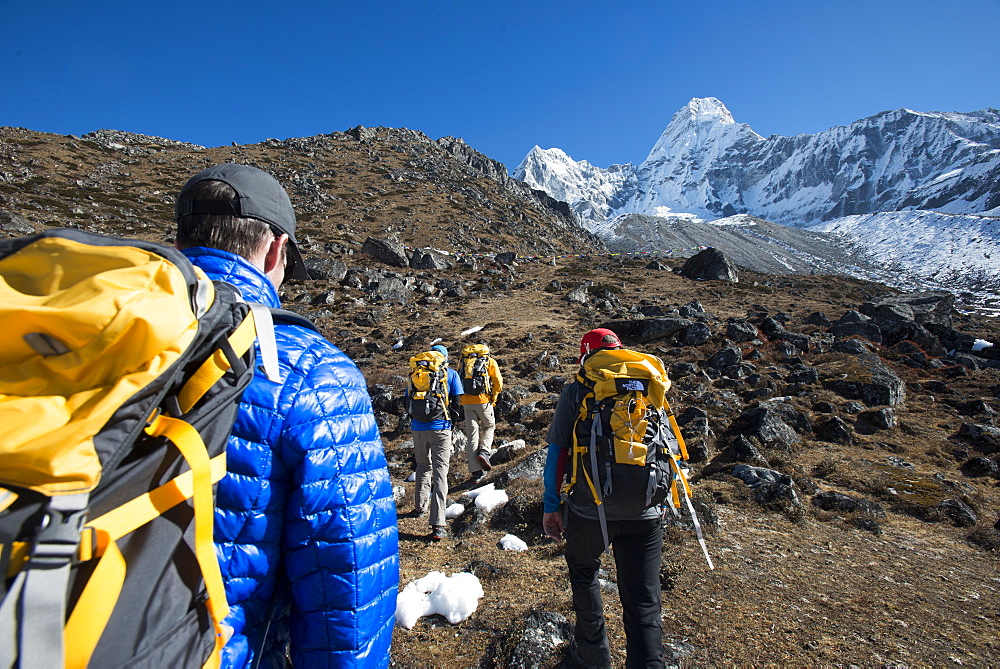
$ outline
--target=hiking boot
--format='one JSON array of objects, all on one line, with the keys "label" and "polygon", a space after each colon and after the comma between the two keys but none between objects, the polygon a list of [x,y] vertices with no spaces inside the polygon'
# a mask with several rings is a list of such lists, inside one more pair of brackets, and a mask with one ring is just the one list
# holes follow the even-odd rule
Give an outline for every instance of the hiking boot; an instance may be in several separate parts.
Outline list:
[{"label": "hiking boot", "polygon": [[448,537],[448,532],[446,526],[434,526],[429,536],[430,541],[440,541]]},{"label": "hiking boot", "polygon": [[483,472],[488,472],[493,468],[489,458],[484,453],[478,453],[477,456],[477,461],[480,465]]}]

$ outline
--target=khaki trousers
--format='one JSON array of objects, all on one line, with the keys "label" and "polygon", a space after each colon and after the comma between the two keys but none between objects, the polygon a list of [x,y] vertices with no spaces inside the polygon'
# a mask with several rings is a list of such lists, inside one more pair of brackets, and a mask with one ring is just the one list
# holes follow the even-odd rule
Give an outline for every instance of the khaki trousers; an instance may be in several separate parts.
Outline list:
[{"label": "khaki trousers", "polygon": [[447,505],[449,464],[452,452],[452,438],[450,430],[429,430],[412,432],[416,463],[415,480],[415,510],[423,512],[429,510],[429,523],[432,527],[446,525],[445,513]]},{"label": "khaki trousers", "polygon": [[485,404],[467,404],[463,405],[465,413],[465,431],[467,438],[466,449],[469,473],[474,474],[482,469],[477,460],[477,455],[481,454],[488,458],[492,455],[492,448],[496,425],[494,407],[490,402]]}]

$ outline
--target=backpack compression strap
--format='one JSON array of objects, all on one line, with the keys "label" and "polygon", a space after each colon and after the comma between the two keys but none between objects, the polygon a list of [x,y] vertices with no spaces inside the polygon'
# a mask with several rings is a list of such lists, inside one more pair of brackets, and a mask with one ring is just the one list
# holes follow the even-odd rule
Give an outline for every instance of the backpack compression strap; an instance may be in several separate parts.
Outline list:
[{"label": "backpack compression strap", "polygon": [[[157,413],[151,417],[144,431],[152,437],[166,437],[176,446],[190,469],[157,488],[122,505],[87,523],[83,536],[93,540],[81,542],[80,560],[99,559],[65,626],[66,668],[86,667],[107,625],[124,583],[127,566],[115,541],[155,519],[167,510],[189,499],[193,505],[195,533],[195,556],[204,578],[208,595],[206,605],[215,629],[215,646],[204,667],[219,667],[221,649],[228,638],[221,623],[229,613],[220,568],[215,554],[213,537],[214,507],[212,486],[226,475],[225,452],[209,460],[207,449],[198,431],[184,420]],[[251,308],[251,312],[223,344],[195,372],[178,394],[182,415],[191,409],[211,387],[231,368],[242,364],[242,357],[259,337],[266,372],[270,365],[264,352],[270,347],[276,348],[270,314],[266,309]],[[277,364],[270,370],[277,376]]]},{"label": "backpack compression strap", "polygon": [[[573,435],[573,445],[571,469],[571,479],[564,489],[568,493],[577,483],[577,472],[582,469],[584,478],[595,501],[604,540],[605,552],[609,552],[610,545],[607,528],[605,511],[601,494],[595,485],[595,480],[599,481],[596,451],[596,443],[598,434],[601,430],[600,410],[596,405],[592,417],[587,409],[586,395],[581,403],[580,414],[577,420],[592,420],[589,446],[582,446],[574,428]],[[584,462],[583,458],[588,452],[590,457],[590,471]]]},{"label": "backpack compression strap", "polygon": [[38,534],[26,562],[3,599],[3,604],[0,608],[0,629],[4,630],[0,642],[0,665],[13,666],[16,660],[20,667],[60,667],[63,662],[63,643],[62,624],[65,619],[66,603],[65,599],[71,568],[80,540],[80,531],[86,516],[89,493],[55,496],[50,499],[46,512],[48,520]]}]

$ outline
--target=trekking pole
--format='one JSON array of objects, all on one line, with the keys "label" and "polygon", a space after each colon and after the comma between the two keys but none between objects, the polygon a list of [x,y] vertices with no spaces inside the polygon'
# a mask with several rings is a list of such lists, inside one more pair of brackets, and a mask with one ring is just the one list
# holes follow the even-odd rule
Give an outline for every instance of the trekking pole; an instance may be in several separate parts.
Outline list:
[{"label": "trekking pole", "polygon": [[672,457],[670,461],[682,484],[685,500],[691,516],[697,538],[710,569],[714,571],[714,565],[707,549],[707,545],[704,539],[700,524],[693,506],[691,499],[691,493],[687,479],[676,460]]}]

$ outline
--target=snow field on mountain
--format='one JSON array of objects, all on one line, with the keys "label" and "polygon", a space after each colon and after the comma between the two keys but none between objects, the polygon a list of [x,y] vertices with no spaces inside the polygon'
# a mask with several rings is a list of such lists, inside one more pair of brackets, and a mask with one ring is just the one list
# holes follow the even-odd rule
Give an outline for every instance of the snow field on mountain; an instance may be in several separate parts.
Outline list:
[{"label": "snow field on mountain", "polygon": [[951,215],[930,211],[903,211],[850,216],[810,226],[810,230],[832,233],[852,240],[862,246],[873,258],[886,263],[898,263],[923,276],[945,282],[960,277],[966,282],[978,282],[996,287],[1000,285],[1000,218],[992,217]]}]

